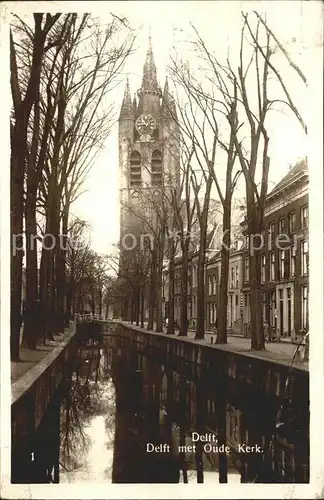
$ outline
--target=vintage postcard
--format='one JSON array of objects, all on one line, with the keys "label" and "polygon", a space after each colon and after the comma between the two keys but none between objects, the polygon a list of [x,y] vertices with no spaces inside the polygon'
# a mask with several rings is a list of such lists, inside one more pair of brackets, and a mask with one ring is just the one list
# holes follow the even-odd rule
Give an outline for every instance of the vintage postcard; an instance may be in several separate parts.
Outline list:
[{"label": "vintage postcard", "polygon": [[1,497],[6,499],[183,498],[324,498],[323,381],[323,4],[317,1],[232,1],[4,2],[1,6],[1,140],[3,160],[1,183]]}]

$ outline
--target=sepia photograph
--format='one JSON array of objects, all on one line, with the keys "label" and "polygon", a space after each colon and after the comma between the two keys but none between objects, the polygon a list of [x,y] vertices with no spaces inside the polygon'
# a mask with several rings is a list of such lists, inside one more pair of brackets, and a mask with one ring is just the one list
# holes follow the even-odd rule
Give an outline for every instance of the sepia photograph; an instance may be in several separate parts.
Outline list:
[{"label": "sepia photograph", "polygon": [[1,228],[1,497],[7,499],[162,498],[324,498],[323,421],[324,402],[323,281],[323,3],[317,0],[267,1],[131,1],[91,2],[3,2],[0,9],[2,126]]}]

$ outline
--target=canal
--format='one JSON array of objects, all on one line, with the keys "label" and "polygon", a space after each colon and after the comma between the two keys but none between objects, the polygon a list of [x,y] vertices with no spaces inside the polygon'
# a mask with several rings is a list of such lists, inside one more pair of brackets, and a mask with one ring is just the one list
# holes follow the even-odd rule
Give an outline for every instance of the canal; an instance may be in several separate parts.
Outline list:
[{"label": "canal", "polygon": [[[309,418],[307,401],[300,405],[303,411],[298,411],[289,402],[265,393],[243,380],[235,380],[221,374],[211,366],[203,368],[192,361],[169,363],[165,351],[148,349],[132,340],[117,333],[104,336],[104,341],[89,340],[78,344],[69,359],[62,381],[36,431],[27,443],[12,457],[12,482],[17,483],[193,483],[307,483],[309,479]],[[278,426],[278,409],[284,404],[281,421]]]},{"label": "canal", "polygon": [[287,407],[289,417],[274,436],[278,403],[269,397],[247,388],[243,382],[241,386],[231,384],[232,381],[213,377],[213,373],[197,371],[188,366],[176,370],[162,363],[158,355],[148,355],[134,343],[116,336],[106,337],[105,345],[79,347],[62,393],[59,482],[165,483],[216,482],[238,483],[243,482],[308,482],[308,459],[307,422],[306,415],[291,415]]}]

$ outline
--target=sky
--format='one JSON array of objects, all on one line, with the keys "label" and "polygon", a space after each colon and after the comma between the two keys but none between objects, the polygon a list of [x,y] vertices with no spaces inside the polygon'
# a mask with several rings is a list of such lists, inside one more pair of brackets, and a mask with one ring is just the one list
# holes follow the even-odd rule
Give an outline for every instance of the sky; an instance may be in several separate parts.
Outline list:
[{"label": "sky", "polygon": [[[213,49],[221,55],[230,44],[233,53],[238,45],[238,37],[240,22],[240,12],[254,9],[266,12],[269,24],[304,71],[310,61],[308,52],[316,50],[316,24],[320,18],[301,1],[278,2],[238,2],[234,1],[220,2],[207,1],[195,2],[138,2],[109,2],[109,10],[118,15],[125,15],[138,34],[135,44],[135,52],[128,60],[124,69],[124,77],[128,76],[132,93],[136,92],[140,86],[144,61],[147,48],[149,31],[151,32],[152,42],[159,83],[163,88],[170,55],[182,40],[186,39],[193,34],[189,23],[193,23]],[[74,204],[73,213],[90,221],[92,246],[99,252],[110,253],[113,243],[117,242],[119,234],[118,151],[117,126],[115,126],[103,152],[94,166],[84,187],[89,190]],[[271,166],[269,177],[269,191],[287,171],[290,165],[307,154],[307,144],[305,136],[295,117],[278,114],[272,121],[270,146]],[[116,94],[117,113],[122,100],[124,89],[123,83]],[[308,32],[308,19],[312,19],[312,24],[314,33],[311,37]],[[298,104],[307,115],[306,103],[299,101]],[[293,90],[300,86],[296,76],[296,83],[292,82]],[[297,100],[303,94],[297,92]],[[105,14],[102,19],[107,19]]]},{"label": "sky", "polygon": [[[239,46],[241,11],[251,11],[266,12],[268,23],[294,59],[308,76],[315,79],[319,68],[313,65],[315,51],[319,50],[321,27],[321,10],[319,1],[256,1],[243,2],[232,1],[145,1],[91,2],[91,12],[106,24],[111,18],[111,12],[121,17],[126,16],[131,26],[137,33],[133,54],[127,60],[121,79],[121,83],[112,95],[118,115],[124,92],[126,77],[129,77],[132,95],[138,90],[141,84],[142,72],[150,31],[159,84],[163,87],[170,56],[180,47],[184,57],[191,61],[190,47],[182,42],[189,39],[194,34],[189,23],[193,23],[211,49],[221,58],[226,56],[229,45],[231,56],[236,53]],[[72,214],[86,220],[90,223],[91,242],[94,249],[100,253],[110,253],[119,236],[119,192],[118,147],[118,127],[116,123],[103,149],[97,159],[84,185],[83,193],[72,207]],[[271,167],[269,177],[269,191],[285,175],[290,165],[307,154],[307,143],[305,134],[294,116],[277,112],[273,117],[269,126]],[[303,116],[310,116],[304,89],[295,73],[292,80],[287,80],[288,86]],[[45,2],[44,10],[57,10],[87,12],[90,5],[86,2]],[[41,2],[26,2],[23,9],[33,12],[36,4],[39,11]],[[239,187],[238,197],[244,194],[242,183]]]}]

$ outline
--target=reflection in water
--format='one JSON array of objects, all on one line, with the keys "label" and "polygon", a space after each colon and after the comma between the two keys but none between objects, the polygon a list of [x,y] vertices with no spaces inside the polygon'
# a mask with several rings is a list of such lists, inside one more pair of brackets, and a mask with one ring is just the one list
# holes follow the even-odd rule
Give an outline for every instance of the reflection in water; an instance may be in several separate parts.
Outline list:
[{"label": "reflection in water", "polygon": [[[221,482],[233,483],[244,482],[308,482],[308,445],[305,419],[299,421],[299,432],[293,431],[275,442],[274,446],[269,447],[277,410],[275,402],[267,396],[257,393],[255,388],[224,378],[216,377],[207,370],[203,374],[193,365],[175,369],[164,365],[151,354],[147,357],[135,347],[110,336],[110,344],[104,347],[80,348],[70,374],[65,383],[61,420],[60,482],[160,483]],[[259,453],[242,453],[237,450],[240,444],[257,446],[262,450],[271,449],[269,454]],[[195,433],[210,438],[197,441]],[[224,452],[220,445],[231,447],[229,452]]]},{"label": "reflection in water", "polygon": [[115,392],[109,369],[109,351],[94,347],[90,348],[79,349],[76,360],[63,389],[64,393],[61,416],[60,482],[102,481],[106,480],[111,481],[114,432],[115,406]]}]

